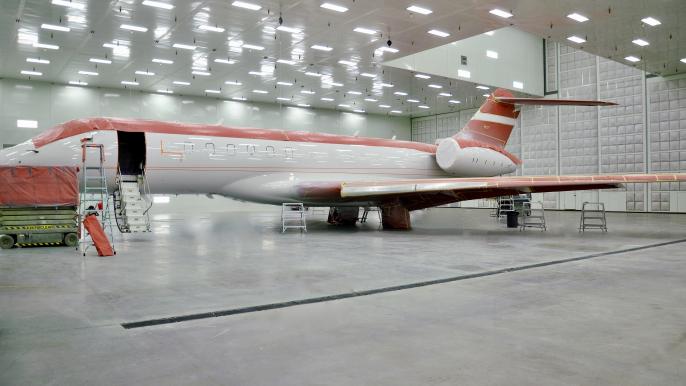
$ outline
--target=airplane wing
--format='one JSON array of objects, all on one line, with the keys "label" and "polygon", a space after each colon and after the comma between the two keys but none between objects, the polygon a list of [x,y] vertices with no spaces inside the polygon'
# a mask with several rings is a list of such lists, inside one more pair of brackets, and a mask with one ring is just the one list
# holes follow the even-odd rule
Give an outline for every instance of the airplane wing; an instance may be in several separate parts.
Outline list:
[{"label": "airplane wing", "polygon": [[558,105],[581,106],[612,106],[617,105],[617,103],[611,102],[588,100],[559,99],[537,98],[501,97],[495,95],[494,99],[499,102],[514,104],[545,105]]},{"label": "airplane wing", "polygon": [[470,178],[420,179],[345,182],[340,185],[340,195],[343,199],[385,202],[399,202],[411,211],[460,201],[526,193],[620,188],[624,183],[645,183],[686,181],[686,172],[676,174],[646,174],[612,175],[562,176],[517,176]]}]

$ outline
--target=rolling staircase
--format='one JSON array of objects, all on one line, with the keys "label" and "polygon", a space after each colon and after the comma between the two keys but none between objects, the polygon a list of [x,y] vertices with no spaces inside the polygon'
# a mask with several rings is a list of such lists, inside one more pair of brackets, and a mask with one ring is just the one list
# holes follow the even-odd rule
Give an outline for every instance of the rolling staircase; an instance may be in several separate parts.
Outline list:
[{"label": "rolling staircase", "polygon": [[149,214],[152,203],[149,199],[149,188],[144,174],[138,175],[123,175],[118,172],[116,181],[117,186],[114,192],[114,210],[117,227],[123,233],[150,232],[151,228]]},{"label": "rolling staircase", "polygon": [[92,138],[82,140],[82,176],[78,218],[79,222],[80,236],[78,247],[84,257],[90,247],[96,247],[100,256],[110,256],[116,253],[113,244],[113,234],[109,206],[109,198],[106,175],[104,168],[104,144],[94,143]]}]

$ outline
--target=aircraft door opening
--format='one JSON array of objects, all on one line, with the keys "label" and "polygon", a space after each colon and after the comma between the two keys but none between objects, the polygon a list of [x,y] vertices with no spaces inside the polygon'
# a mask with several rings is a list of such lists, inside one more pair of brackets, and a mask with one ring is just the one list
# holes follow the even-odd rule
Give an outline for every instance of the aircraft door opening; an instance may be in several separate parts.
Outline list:
[{"label": "aircraft door opening", "polygon": [[118,158],[120,171],[122,175],[142,175],[144,171],[146,162],[146,152],[145,133],[141,132],[131,132],[117,131],[118,141]]}]

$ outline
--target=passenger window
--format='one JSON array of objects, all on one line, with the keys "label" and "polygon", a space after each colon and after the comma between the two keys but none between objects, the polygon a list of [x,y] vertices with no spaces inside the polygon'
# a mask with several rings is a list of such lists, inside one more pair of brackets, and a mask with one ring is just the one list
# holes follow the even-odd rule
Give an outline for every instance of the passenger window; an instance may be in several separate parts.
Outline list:
[{"label": "passenger window", "polygon": [[229,155],[236,155],[237,151],[236,145],[232,144],[227,144],[226,147],[228,156]]},{"label": "passenger window", "polygon": [[267,155],[268,156],[272,157],[276,155],[275,154],[276,152],[274,147],[270,145],[268,146],[266,146],[265,151]]},{"label": "passenger window", "polygon": [[214,143],[206,143],[205,149],[211,154],[215,154],[215,147]]},{"label": "passenger window", "polygon": [[183,145],[183,150],[185,153],[189,153],[194,151],[194,144],[190,142],[184,142]]},{"label": "passenger window", "polygon": [[254,145],[247,145],[247,153],[250,155],[255,155],[256,151],[256,146]]},{"label": "passenger window", "polygon": [[285,149],[284,147],[285,159],[293,159],[294,155],[294,149],[289,147],[286,147]]}]

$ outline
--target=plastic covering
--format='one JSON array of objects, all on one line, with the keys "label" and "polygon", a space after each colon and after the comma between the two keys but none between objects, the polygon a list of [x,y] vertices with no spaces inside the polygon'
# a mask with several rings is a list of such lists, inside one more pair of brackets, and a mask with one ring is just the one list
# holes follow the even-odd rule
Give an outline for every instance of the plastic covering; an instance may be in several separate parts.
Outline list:
[{"label": "plastic covering", "polygon": [[15,167],[0,167],[0,206],[12,207],[33,206],[78,206],[79,194],[77,174],[79,170],[75,167],[39,167],[17,166]]},{"label": "plastic covering", "polygon": [[84,226],[89,234],[97,251],[99,256],[114,256],[114,251],[96,215],[89,215],[85,217],[83,222]]}]

